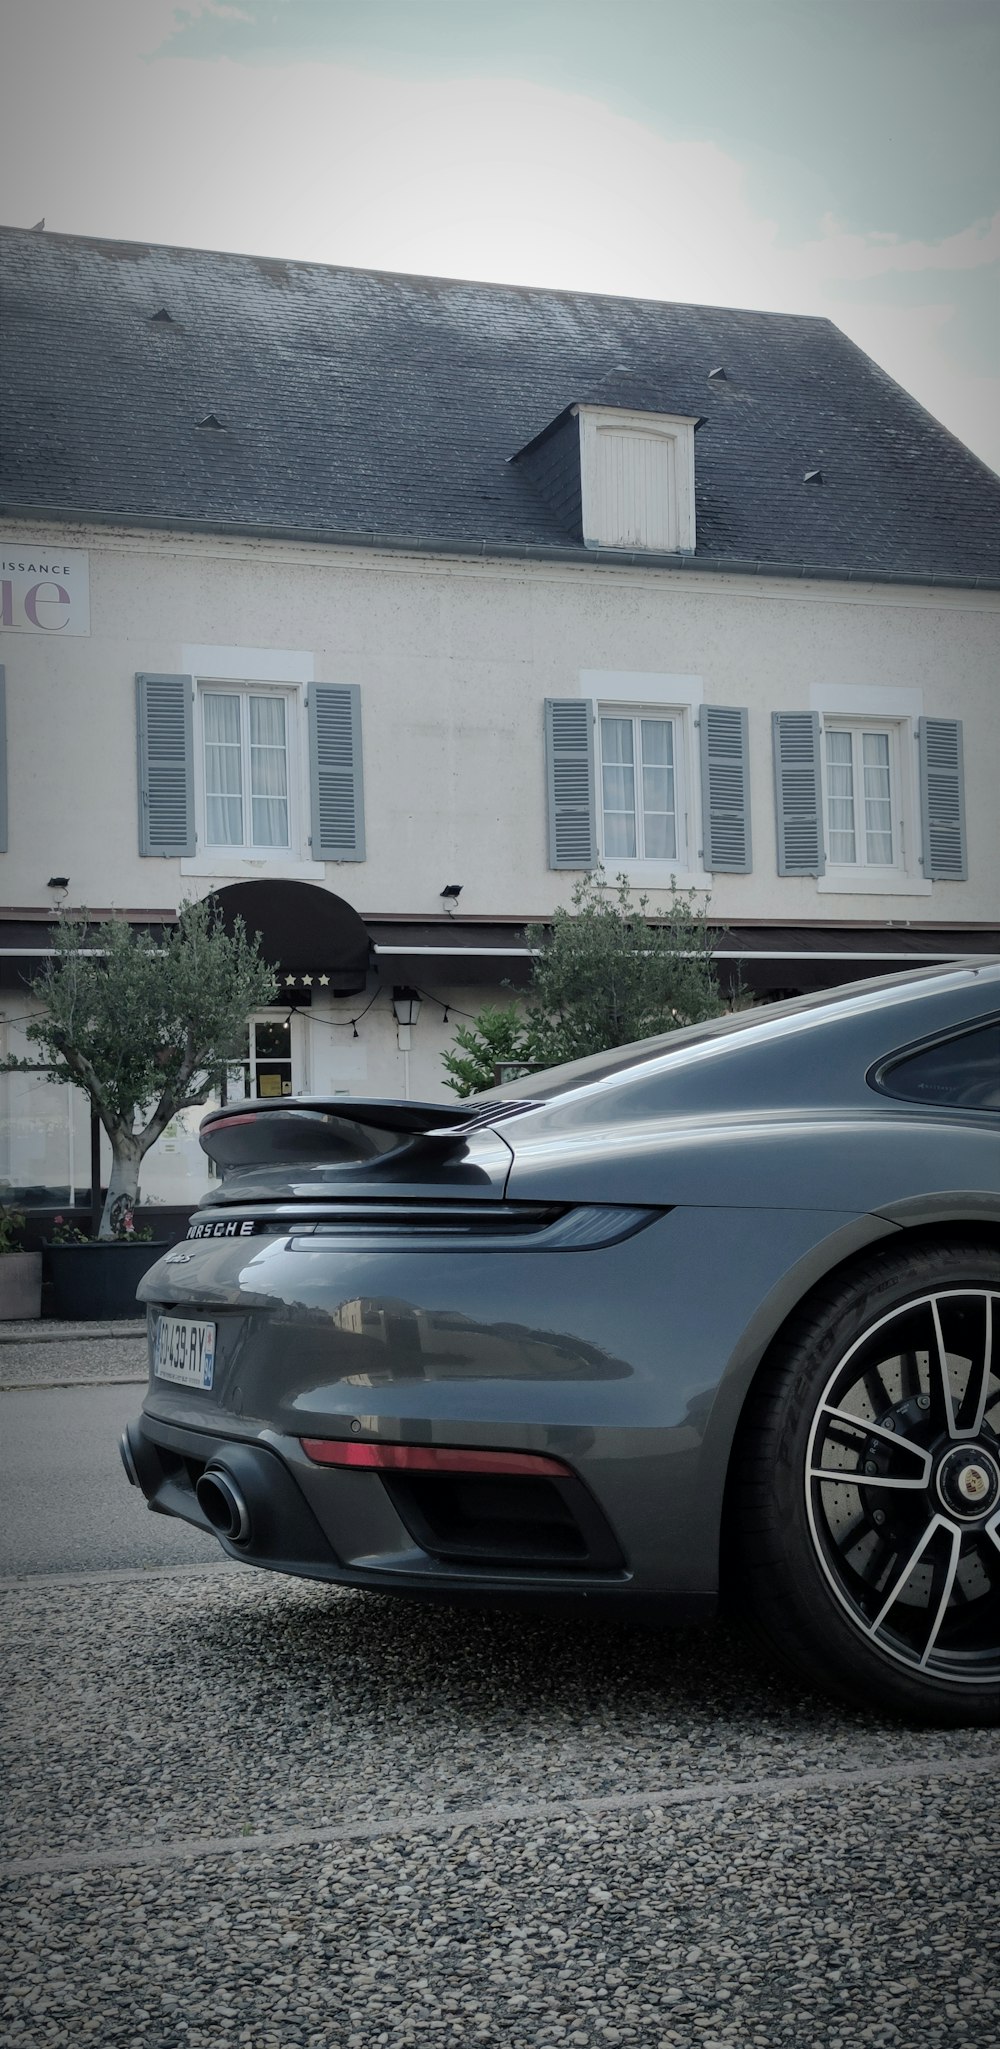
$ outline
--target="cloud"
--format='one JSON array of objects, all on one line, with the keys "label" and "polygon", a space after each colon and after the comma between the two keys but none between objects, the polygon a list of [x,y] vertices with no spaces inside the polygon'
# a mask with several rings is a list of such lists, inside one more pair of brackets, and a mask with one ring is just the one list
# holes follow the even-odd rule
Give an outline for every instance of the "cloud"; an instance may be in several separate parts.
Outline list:
[{"label": "cloud", "polygon": [[805,262],[815,255],[824,275],[841,280],[861,280],[895,273],[962,272],[1000,263],[1000,212],[990,219],[977,222],[950,236],[933,241],[906,240],[886,231],[860,234],[846,230],[830,215],[823,217],[821,238],[801,245],[799,255]]},{"label": "cloud", "polygon": [[[150,60],[150,53],[183,11],[168,0],[95,0],[67,17],[60,0],[36,0],[17,15],[19,75],[0,123],[0,166],[11,219],[28,223],[45,213],[50,228],[277,254],[325,262],[828,315],[985,457],[1000,466],[1000,379],[964,377],[950,351],[960,327],[962,277],[997,260],[1000,222],[974,223],[937,243],[849,231],[829,216],[810,239],[789,242],[781,222],[754,211],[745,167],[714,141],[669,138],[587,96],[511,79],[404,80],[325,61],[243,66],[228,61]],[[877,290],[903,273],[927,279],[927,300],[904,307]],[[27,76],[44,79],[44,94],[24,91]],[[60,43],[47,42],[59,21],[67,26]]]}]

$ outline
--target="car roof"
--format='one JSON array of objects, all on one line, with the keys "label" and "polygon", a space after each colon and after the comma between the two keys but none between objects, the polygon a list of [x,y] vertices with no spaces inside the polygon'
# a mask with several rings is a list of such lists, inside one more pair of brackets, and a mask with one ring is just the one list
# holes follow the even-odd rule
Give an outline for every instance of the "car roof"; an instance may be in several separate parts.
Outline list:
[{"label": "car roof", "polygon": [[[789,1090],[794,1088],[796,1068],[813,1089],[821,1079],[839,1096],[848,1077],[862,1085],[867,1067],[910,1044],[1000,1013],[1000,957],[890,975],[733,1013],[523,1077],[516,1091],[538,1105],[661,1080],[667,1085],[684,1077],[685,1092],[693,1086],[697,1069],[717,1069],[723,1057],[729,1070],[774,1067]],[[508,1083],[472,1099],[478,1104],[511,1099],[512,1085]],[[805,1050],[805,1061],[795,1061],[795,1046]]]}]

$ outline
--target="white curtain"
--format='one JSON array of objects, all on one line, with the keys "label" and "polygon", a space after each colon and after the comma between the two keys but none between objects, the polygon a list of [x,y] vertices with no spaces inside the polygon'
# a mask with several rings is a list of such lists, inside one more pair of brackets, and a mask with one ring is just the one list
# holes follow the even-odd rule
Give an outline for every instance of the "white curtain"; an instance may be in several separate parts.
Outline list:
[{"label": "white curtain", "polygon": [[643,852],[646,859],[674,859],[677,854],[677,836],[673,722],[665,719],[642,719],[641,724],[642,783],[643,799]]},{"label": "white curtain", "polygon": [[240,701],[237,695],[205,692],[203,698],[205,749],[205,769],[208,842],[213,845],[243,845],[242,761],[240,733]]},{"label": "white curtain", "polygon": [[826,735],[830,835],[830,859],[833,864],[853,864],[856,859],[852,738],[850,731],[829,730]]},{"label": "white curtain", "polygon": [[891,865],[893,860],[891,809],[889,744],[889,734],[865,732],[862,737],[867,859],[870,865]]},{"label": "white curtain", "polygon": [[634,738],[632,719],[601,717],[602,783],[605,855],[609,857],[635,857],[636,851]]},{"label": "white curtain", "polygon": [[250,769],[252,823],[252,843],[256,846],[283,847],[289,845],[287,763],[285,728],[285,703],[281,697],[253,697],[249,698]]}]

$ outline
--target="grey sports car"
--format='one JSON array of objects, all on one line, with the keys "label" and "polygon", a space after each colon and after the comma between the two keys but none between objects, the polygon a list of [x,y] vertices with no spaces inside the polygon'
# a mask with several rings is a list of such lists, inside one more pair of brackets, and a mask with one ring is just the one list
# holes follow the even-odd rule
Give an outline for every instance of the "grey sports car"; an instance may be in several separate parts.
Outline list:
[{"label": "grey sports car", "polygon": [[256,1565],[360,1587],[455,1596],[605,1599],[675,1619],[709,1618],[721,1597],[752,1616],[780,1657],[827,1691],[944,1724],[1000,1722],[1000,962],[908,974],[733,1016],[551,1071],[458,1105],[294,1099],[239,1104],[206,1117],[201,1140],[222,1177],[177,1246],[146,1275],[151,1373],[142,1415],[123,1436],[124,1466],[153,1508],[215,1531],[228,1554]]}]

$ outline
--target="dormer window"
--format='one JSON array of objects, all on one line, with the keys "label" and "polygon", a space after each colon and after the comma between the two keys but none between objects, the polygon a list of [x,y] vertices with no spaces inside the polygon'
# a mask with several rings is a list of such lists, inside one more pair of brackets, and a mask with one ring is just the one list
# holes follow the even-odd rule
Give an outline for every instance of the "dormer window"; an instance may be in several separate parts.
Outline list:
[{"label": "dormer window", "polygon": [[582,406],[575,409],[579,416],[583,538],[587,546],[674,553],[695,551],[694,418]]}]

